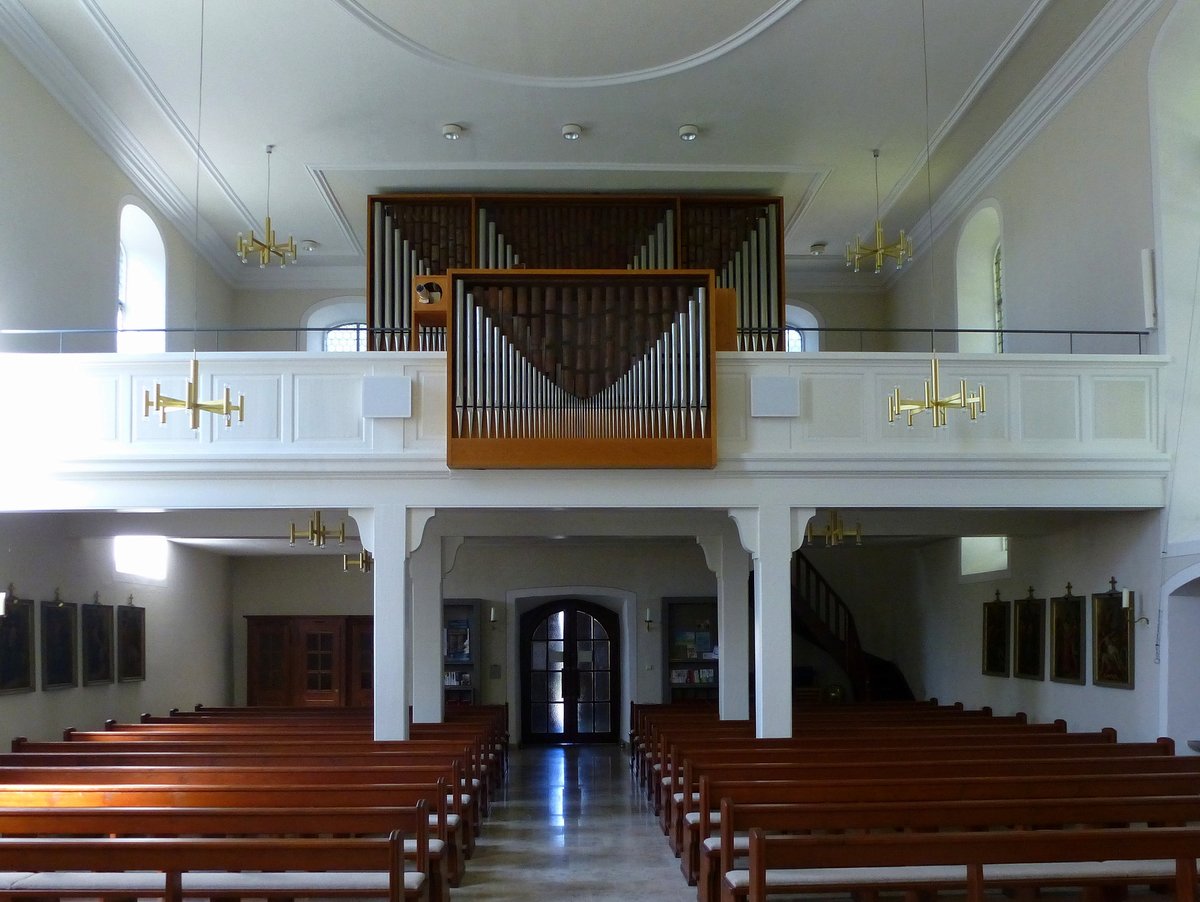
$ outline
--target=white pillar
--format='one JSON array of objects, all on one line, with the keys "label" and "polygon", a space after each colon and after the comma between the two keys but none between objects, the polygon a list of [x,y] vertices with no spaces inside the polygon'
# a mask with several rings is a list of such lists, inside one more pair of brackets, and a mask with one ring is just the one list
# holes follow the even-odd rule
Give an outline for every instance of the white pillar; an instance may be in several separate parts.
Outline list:
[{"label": "white pillar", "polygon": [[704,550],[707,563],[717,577],[718,595],[718,692],[720,717],[724,720],[744,720],[750,717],[749,681],[750,661],[748,576],[750,558],[742,547],[734,530],[730,529],[726,535],[698,537],[698,541]]},{"label": "white pillar", "polygon": [[731,511],[745,545],[753,555],[755,571],[755,605],[754,628],[755,656],[755,711],[756,735],[761,738],[790,736],[792,732],[792,634],[790,568],[792,554],[799,545],[803,532],[799,525],[808,521],[815,512],[811,509],[793,509],[786,505],[779,504]]},{"label": "white pillar", "polygon": [[411,600],[412,622],[413,721],[423,723],[439,723],[444,717],[442,626],[442,538],[433,535],[413,553],[410,565],[412,596]]},{"label": "white pillar", "polygon": [[412,685],[408,665],[408,635],[406,619],[407,559],[408,547],[408,510],[401,505],[386,505],[370,509],[352,510],[351,514],[358,523],[363,545],[373,556],[374,595],[373,618],[374,661],[373,665],[374,737],[379,740],[401,740],[409,737],[408,699]]}]

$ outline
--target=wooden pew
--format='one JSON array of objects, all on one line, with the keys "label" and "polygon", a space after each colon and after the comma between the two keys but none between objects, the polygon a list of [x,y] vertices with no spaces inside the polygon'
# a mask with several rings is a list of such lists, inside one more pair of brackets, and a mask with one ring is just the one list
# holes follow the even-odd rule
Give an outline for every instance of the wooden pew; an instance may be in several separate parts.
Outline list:
[{"label": "wooden pew", "polygon": [[[748,853],[750,829],[759,828],[769,833],[807,834],[811,832],[979,830],[1168,825],[1183,826],[1200,822],[1200,797],[1192,795],[1114,798],[985,800],[900,803],[886,801],[824,804],[747,804],[724,798],[720,810],[720,836],[707,839],[702,847],[698,897],[699,902],[715,902],[719,898],[721,882],[726,873],[745,866],[742,862]],[[735,885],[745,878],[734,878]]]},{"label": "wooden pew", "polygon": [[[943,833],[851,834],[820,836],[774,836],[756,828],[751,830],[746,892],[748,902],[764,902],[772,894],[859,892],[884,889],[920,892],[939,889],[964,890],[967,902],[984,902],[987,888],[1070,886],[1099,887],[1153,883],[1166,880],[1173,884],[1177,902],[1196,902],[1197,858],[1200,854],[1200,828],[1157,827],[1148,829],[1065,830]],[[742,898],[735,890],[735,870],[723,879],[722,900]]]},{"label": "wooden pew", "polygon": [[[308,785],[294,784],[265,786],[237,784],[169,784],[57,783],[49,784],[0,784],[0,808],[70,808],[93,807],[142,808],[304,808],[315,814],[325,808],[412,807],[425,804],[431,812],[439,803],[444,813],[445,787],[441,784],[380,784]],[[451,831],[437,835],[444,843],[448,881],[452,887],[458,885],[466,869],[459,837]]]},{"label": "wooden pew", "polygon": [[386,838],[291,838],[229,837],[82,838],[74,837],[0,838],[0,894],[30,898],[57,898],[82,895],[107,899],[154,896],[173,902],[192,897],[378,897],[394,902],[423,902],[429,898],[425,874],[405,871],[401,835],[397,832]]},{"label": "wooden pew", "polygon": [[430,902],[448,902],[450,894],[441,840],[428,837],[428,816],[424,804],[408,807],[334,808],[314,810],[301,808],[0,808],[0,835],[11,837],[64,836],[86,837],[121,836],[197,836],[214,837],[255,836],[338,837],[389,836],[394,830],[402,834],[404,852],[413,872],[427,875]]},{"label": "wooden pew", "polygon": [[[764,753],[761,758],[714,756],[717,761],[695,754],[684,763],[683,791],[672,796],[671,849],[681,860],[681,869],[690,884],[695,882],[699,866],[699,846],[711,832],[711,819],[721,801],[701,789],[701,777],[716,783],[731,780],[837,780],[898,777],[919,778],[957,776],[1030,776],[1143,773],[1200,773],[1200,758],[1179,758],[1164,754],[1136,756],[1108,753],[1121,745],[1094,746],[1095,754],[1088,757],[1038,756],[1039,747],[1034,746],[1032,754],[1005,754],[1005,749],[959,749],[951,746],[931,748],[844,750],[839,761],[819,761],[786,754],[773,758]],[[1162,743],[1133,744],[1150,751],[1170,748]]]}]

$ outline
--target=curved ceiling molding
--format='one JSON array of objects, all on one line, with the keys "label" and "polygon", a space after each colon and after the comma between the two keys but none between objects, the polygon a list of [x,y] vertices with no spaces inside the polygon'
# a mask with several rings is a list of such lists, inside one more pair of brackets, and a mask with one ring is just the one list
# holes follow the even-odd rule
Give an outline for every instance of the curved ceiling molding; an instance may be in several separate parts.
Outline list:
[{"label": "curved ceiling molding", "polygon": [[661,78],[688,70],[718,58],[738,48],[769,28],[801,4],[804,0],[778,0],[764,12],[724,38],[699,51],[663,63],[627,71],[593,75],[557,76],[526,74],[479,66],[437,51],[409,37],[375,14],[359,0],[333,0],[337,5],[382,37],[424,61],[447,67],[471,76],[523,86],[562,88],[588,88],[620,85]]}]

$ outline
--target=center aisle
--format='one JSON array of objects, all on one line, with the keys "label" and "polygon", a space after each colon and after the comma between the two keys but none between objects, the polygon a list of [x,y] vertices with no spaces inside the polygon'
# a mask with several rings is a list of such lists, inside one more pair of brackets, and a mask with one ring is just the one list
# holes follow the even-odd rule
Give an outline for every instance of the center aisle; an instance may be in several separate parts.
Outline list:
[{"label": "center aisle", "polygon": [[652,899],[667,902],[695,902],[696,888],[688,887],[648,804],[634,792],[626,752],[615,746],[582,746],[562,748],[529,748],[511,751],[507,784],[495,800],[461,886],[451,890],[452,902],[468,899],[489,900],[611,900]]}]

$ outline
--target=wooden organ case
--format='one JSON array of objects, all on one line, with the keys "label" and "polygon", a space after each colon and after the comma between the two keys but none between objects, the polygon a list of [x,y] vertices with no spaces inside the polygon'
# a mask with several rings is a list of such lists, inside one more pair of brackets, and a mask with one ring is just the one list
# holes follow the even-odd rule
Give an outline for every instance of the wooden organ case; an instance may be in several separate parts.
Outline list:
[{"label": "wooden organ case", "polygon": [[369,198],[367,319],[371,350],[431,350],[447,352],[449,388],[448,464],[453,467],[714,467],[714,368],[715,350],[781,350],[784,342],[781,198],[623,195],[380,195]]}]

